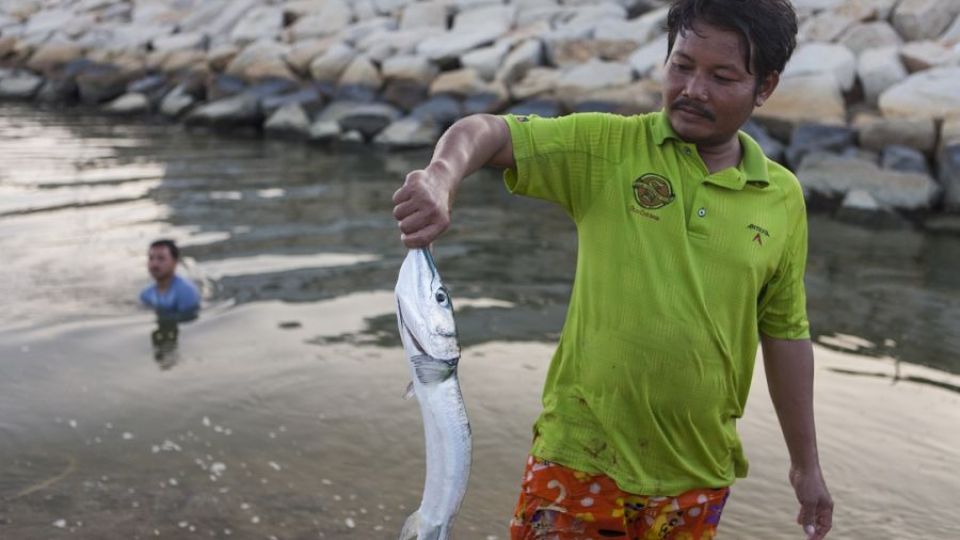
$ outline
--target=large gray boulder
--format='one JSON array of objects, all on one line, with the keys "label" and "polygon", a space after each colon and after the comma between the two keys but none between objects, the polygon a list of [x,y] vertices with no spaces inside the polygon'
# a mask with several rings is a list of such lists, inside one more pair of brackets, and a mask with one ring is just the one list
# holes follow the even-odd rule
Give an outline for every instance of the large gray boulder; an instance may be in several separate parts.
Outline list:
[{"label": "large gray boulder", "polygon": [[665,63],[666,59],[668,43],[668,38],[666,34],[662,34],[650,42],[638,48],[629,58],[629,62],[636,75],[641,78],[648,77]]},{"label": "large gray boulder", "polygon": [[845,126],[829,125],[823,125],[812,123],[804,123],[795,127],[790,138],[790,143],[785,152],[787,163],[791,168],[795,169],[799,166],[806,155],[815,152],[827,152],[840,153],[853,145],[855,140],[855,131]]},{"label": "large gray boulder", "polygon": [[482,78],[489,81],[495,78],[498,68],[502,65],[507,54],[510,50],[510,45],[507,41],[500,40],[492,45],[479,48],[464,54],[460,58],[460,64],[464,67],[475,70]]},{"label": "large gray boulder", "polygon": [[937,42],[927,40],[908,43],[901,48],[900,55],[904,66],[912,73],[933,68],[960,64],[960,53]]},{"label": "large gray boulder", "polygon": [[902,82],[886,90],[879,98],[879,107],[885,116],[941,119],[947,117],[960,115],[960,67],[943,67],[913,74]]},{"label": "large gray boulder", "polygon": [[291,41],[298,41],[306,39],[327,37],[336,34],[351,23],[353,19],[353,13],[348,3],[343,0],[328,0],[321,11],[306,15],[297,20],[288,30]]},{"label": "large gray boulder", "polygon": [[492,44],[502,34],[497,28],[477,28],[472,30],[452,31],[429,37],[418,44],[416,48],[417,54],[437,62],[452,62],[467,52],[484,45]]},{"label": "large gray boulder", "polygon": [[538,39],[533,38],[524,40],[514,47],[507,55],[496,73],[495,78],[509,85],[523,78],[529,70],[543,64],[543,43]]},{"label": "large gray boulder", "polygon": [[62,69],[67,64],[82,57],[85,51],[83,47],[75,43],[65,42],[54,42],[41,45],[30,57],[27,62],[26,67],[35,72],[44,74],[48,76]]},{"label": "large gray boulder", "polygon": [[267,134],[278,137],[301,138],[308,138],[310,134],[311,121],[305,110],[298,103],[290,103],[276,110],[267,120],[264,124],[264,129]]},{"label": "large gray boulder", "polygon": [[835,77],[831,74],[786,77],[782,78],[776,90],[766,102],[754,111],[754,117],[761,121],[773,135],[781,139],[786,139],[794,125],[805,122],[833,125],[844,125],[846,121],[846,109],[844,99]]},{"label": "large gray boulder", "polygon": [[127,85],[131,82],[141,77],[144,73],[143,68],[135,63],[123,63],[119,64],[96,64],[83,69],[76,77],[76,83],[81,101],[88,104],[96,104],[111,100],[125,93]]},{"label": "large gray boulder", "polygon": [[358,106],[352,110],[343,114],[339,120],[341,127],[344,131],[356,130],[363,134],[366,139],[371,139],[389,125],[401,117],[401,113],[397,108],[385,103],[372,103]]},{"label": "large gray boulder", "polygon": [[871,105],[876,105],[880,96],[884,91],[907,78],[908,73],[900,59],[900,55],[896,46],[884,47],[864,50],[860,55],[857,68],[864,94],[865,101]]},{"label": "large gray boulder", "polygon": [[403,7],[399,25],[400,30],[413,30],[427,28],[443,31],[447,29],[447,22],[449,13],[448,4],[440,1],[428,1],[420,2],[410,3]]},{"label": "large gray boulder", "polygon": [[594,59],[584,64],[566,70],[560,78],[558,84],[557,92],[566,96],[581,94],[600,89],[628,85],[633,79],[633,70],[629,64],[616,62],[608,62]]},{"label": "large gray boulder", "polygon": [[109,114],[120,115],[133,115],[145,113],[150,111],[151,105],[149,98],[145,94],[139,93],[127,93],[117,98],[105,105],[103,110]]},{"label": "large gray boulder", "polygon": [[17,99],[30,99],[36,94],[44,82],[43,78],[28,72],[19,72],[0,79],[0,98]]},{"label": "large gray boulder", "polygon": [[945,188],[945,203],[948,209],[953,211],[960,210],[960,140],[943,145],[937,155],[938,171],[938,177],[941,183]]},{"label": "large gray boulder", "polygon": [[298,42],[293,45],[288,52],[283,55],[283,58],[295,73],[305,76],[309,76],[309,68],[312,61],[324,53],[338,41],[332,38],[325,38],[323,39],[311,39]]},{"label": "large gray boulder", "polygon": [[439,71],[436,65],[423,57],[412,55],[398,55],[387,59],[381,64],[381,71],[384,78],[388,80],[396,79],[414,81],[427,86],[435,79]]},{"label": "large gray boulder", "polygon": [[838,43],[845,46],[858,55],[865,50],[883,47],[898,46],[902,43],[902,39],[893,28],[885,21],[874,21],[855,25],[848,29],[839,40]]},{"label": "large gray boulder", "polygon": [[208,35],[200,32],[191,32],[189,33],[179,33],[167,36],[159,37],[151,41],[151,46],[154,51],[171,51],[187,49],[205,49],[209,41]]},{"label": "large gray boulder", "polygon": [[359,54],[356,50],[343,43],[337,43],[329,48],[326,52],[314,59],[310,64],[310,72],[313,79],[318,81],[335,82],[339,80],[342,73]]},{"label": "large gray boulder", "polygon": [[202,125],[219,128],[248,127],[261,125],[262,117],[257,96],[246,93],[236,95],[208,103],[198,107],[186,116],[186,122],[190,125]]},{"label": "large gray boulder", "polygon": [[879,204],[906,210],[917,210],[928,209],[936,200],[941,190],[940,186],[928,175],[885,170],[871,162],[823,153],[808,154],[796,174],[800,182],[806,190],[828,197],[841,197],[853,190],[863,190],[870,194]]},{"label": "large gray boulder", "polygon": [[844,14],[839,14],[833,11],[823,11],[812,16],[805,21],[799,28],[799,33],[803,40],[813,42],[830,42],[835,40],[858,21],[851,16]]},{"label": "large gray boulder", "polygon": [[855,55],[846,46],[827,43],[808,43],[800,46],[789,61],[783,73],[784,78],[799,76],[814,76],[822,74],[829,74],[834,77],[842,91],[846,92],[851,89],[856,78],[857,61]]},{"label": "large gray boulder", "polygon": [[511,95],[514,99],[521,100],[525,100],[537,96],[551,94],[558,83],[562,75],[562,71],[554,68],[540,67],[535,67],[530,69],[522,79],[514,83],[508,87]]},{"label": "large gray boulder", "polygon": [[429,148],[435,145],[441,134],[440,128],[437,123],[412,116],[408,116],[392,123],[380,132],[374,139],[374,143],[389,149]]},{"label": "large gray boulder", "polygon": [[929,175],[931,172],[925,156],[920,151],[906,146],[896,145],[889,145],[882,150],[881,157],[881,168],[906,172],[914,172]]},{"label": "large gray boulder", "polygon": [[885,118],[867,115],[860,115],[854,120],[854,125],[858,132],[859,145],[863,148],[874,151],[881,151],[888,146],[893,145],[905,146],[930,155],[934,152],[937,139],[937,127],[935,121],[929,118],[912,119],[908,118]]},{"label": "large gray boulder", "polygon": [[281,78],[293,80],[296,78],[283,58],[288,53],[289,48],[279,43],[264,40],[253,43],[244,48],[237,56],[230,61],[225,70],[226,74],[238,77],[247,81],[254,81],[273,78]]},{"label": "large gray boulder", "polygon": [[892,17],[893,25],[901,35],[909,41],[928,39],[934,39],[943,33],[960,11],[960,4],[955,0],[902,0],[894,10]]},{"label": "large gray boulder", "polygon": [[273,40],[277,38],[283,27],[283,12],[281,8],[274,6],[259,6],[252,9],[242,17],[230,33],[230,37],[233,42],[240,44],[246,44],[261,40]]},{"label": "large gray boulder", "polygon": [[193,106],[197,101],[195,97],[188,91],[184,85],[179,85],[164,96],[160,103],[159,111],[163,115],[169,117],[179,117]]}]

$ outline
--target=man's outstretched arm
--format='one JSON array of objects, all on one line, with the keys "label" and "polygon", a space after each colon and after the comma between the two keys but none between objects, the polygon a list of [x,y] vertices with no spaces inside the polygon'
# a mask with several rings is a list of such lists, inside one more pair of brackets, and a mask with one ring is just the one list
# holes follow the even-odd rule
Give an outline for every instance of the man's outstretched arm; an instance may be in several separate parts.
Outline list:
[{"label": "man's outstretched arm", "polygon": [[449,226],[453,200],[462,179],[486,165],[504,168],[515,167],[510,135],[505,119],[494,116],[480,114],[461,119],[448,129],[438,142],[430,163],[426,168],[408,173],[403,186],[393,195],[394,209],[393,214],[399,223],[403,243],[411,248],[426,247]]},{"label": "man's outstretched arm", "polygon": [[813,352],[810,340],[787,340],[761,335],[764,363],[770,395],[777,413],[791,460],[789,478],[801,506],[797,520],[811,539],[823,539],[832,526],[833,502],[822,475],[818,454],[813,409]]}]

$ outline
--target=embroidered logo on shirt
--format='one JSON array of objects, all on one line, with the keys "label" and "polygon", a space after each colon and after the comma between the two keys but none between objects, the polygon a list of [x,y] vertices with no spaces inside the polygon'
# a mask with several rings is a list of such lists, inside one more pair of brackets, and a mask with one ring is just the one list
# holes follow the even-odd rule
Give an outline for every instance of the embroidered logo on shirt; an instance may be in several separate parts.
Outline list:
[{"label": "embroidered logo on shirt", "polygon": [[756,243],[761,246],[763,245],[763,237],[770,238],[770,233],[766,229],[751,223],[747,228],[752,231],[756,233],[754,236],[752,241]]},{"label": "embroidered logo on shirt", "polygon": [[675,200],[675,195],[673,191],[672,185],[668,179],[653,173],[649,173],[643,175],[633,182],[633,191],[636,202],[645,209],[659,209],[669,204]]}]

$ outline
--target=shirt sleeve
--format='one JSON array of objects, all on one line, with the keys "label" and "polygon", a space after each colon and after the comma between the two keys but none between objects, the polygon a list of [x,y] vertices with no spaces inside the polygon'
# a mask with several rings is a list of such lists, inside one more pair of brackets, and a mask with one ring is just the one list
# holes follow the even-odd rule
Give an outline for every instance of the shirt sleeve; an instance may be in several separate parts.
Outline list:
[{"label": "shirt sleeve", "polygon": [[786,245],[779,265],[774,275],[761,293],[758,303],[758,326],[761,333],[772,338],[798,340],[810,338],[809,325],[806,307],[806,298],[804,280],[807,256],[808,233],[806,215],[801,196],[801,204],[794,229]]},{"label": "shirt sleeve", "polygon": [[554,118],[508,115],[504,117],[509,128],[516,168],[504,171],[504,182],[511,193],[542,199],[559,204],[575,220],[579,220],[589,206],[596,191],[602,187],[611,159],[609,151],[611,138],[622,139],[622,130],[611,116],[595,113],[583,113]]},{"label": "shirt sleeve", "polygon": [[200,297],[197,288],[191,283],[185,280],[184,279],[182,286],[178,292],[177,307],[177,312],[184,313],[195,311],[200,308]]},{"label": "shirt sleeve", "polygon": [[151,298],[151,294],[152,286],[148,286],[142,290],[139,296],[140,301],[143,305],[152,307],[153,305]]}]

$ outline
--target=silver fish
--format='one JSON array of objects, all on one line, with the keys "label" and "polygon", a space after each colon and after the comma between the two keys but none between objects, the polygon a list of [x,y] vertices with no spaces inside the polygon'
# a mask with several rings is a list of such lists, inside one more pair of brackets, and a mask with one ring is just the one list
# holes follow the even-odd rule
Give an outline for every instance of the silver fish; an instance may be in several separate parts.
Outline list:
[{"label": "silver fish", "polygon": [[460,350],[451,299],[442,282],[431,253],[425,249],[412,249],[401,266],[396,287],[398,326],[412,379],[411,388],[420,405],[424,426],[426,457],[426,475],[420,507],[406,521],[400,534],[400,540],[444,540],[448,538],[450,529],[466,491],[471,461],[471,432],[458,381],[457,372]]}]

